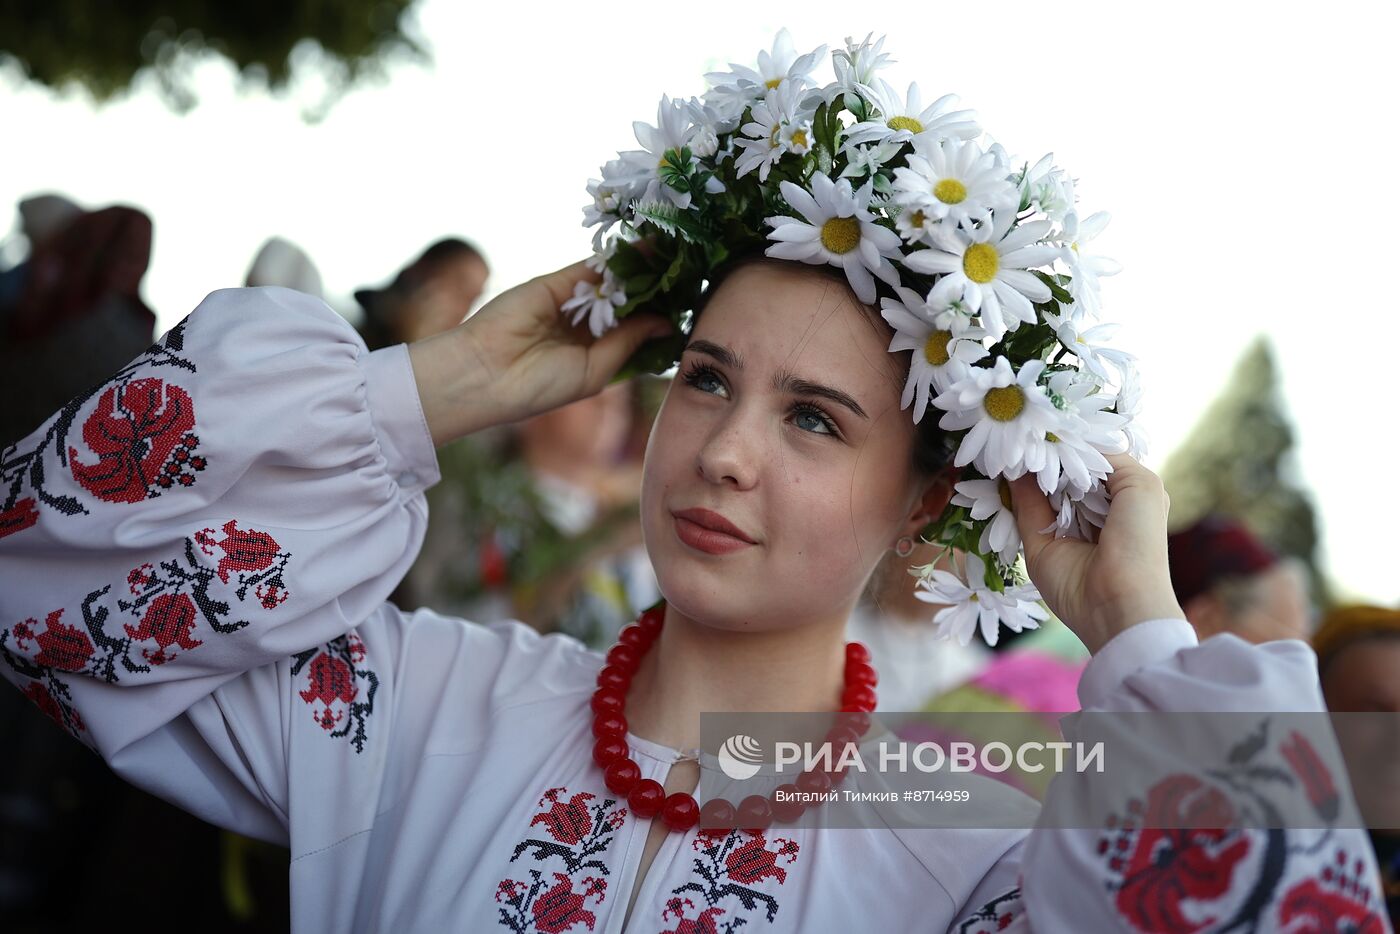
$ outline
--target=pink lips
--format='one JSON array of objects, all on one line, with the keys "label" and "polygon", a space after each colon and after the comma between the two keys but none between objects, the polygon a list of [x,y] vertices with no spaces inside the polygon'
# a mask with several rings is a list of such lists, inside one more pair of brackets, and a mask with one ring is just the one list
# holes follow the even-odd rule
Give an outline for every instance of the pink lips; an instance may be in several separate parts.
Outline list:
[{"label": "pink lips", "polygon": [[757,544],[748,535],[720,514],[702,508],[694,508],[674,512],[677,537],[686,545],[711,554],[727,554]]}]

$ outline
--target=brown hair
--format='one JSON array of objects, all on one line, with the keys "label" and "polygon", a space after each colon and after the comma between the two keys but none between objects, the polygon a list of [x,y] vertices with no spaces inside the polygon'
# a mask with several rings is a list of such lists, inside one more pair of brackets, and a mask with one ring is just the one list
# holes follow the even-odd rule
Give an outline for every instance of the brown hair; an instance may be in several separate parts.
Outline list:
[{"label": "brown hair", "polygon": [[[844,289],[852,302],[866,312],[865,319],[887,343],[893,332],[876,305],[864,303],[855,295],[843,271],[829,265],[813,265],[768,257],[758,250],[737,255],[712,272],[705,285],[700,301],[694,310],[690,331],[694,333],[694,324],[725,280],[737,270],[748,266],[771,265],[787,270],[798,270],[825,278],[829,283]],[[916,427],[917,434],[912,452],[913,466],[920,476],[931,477],[948,467],[954,453],[948,436],[939,426],[937,413],[929,410]],[[897,391],[902,392],[911,352],[899,352],[894,358],[902,364],[889,369]],[[886,284],[877,280],[878,297],[896,297]]]}]

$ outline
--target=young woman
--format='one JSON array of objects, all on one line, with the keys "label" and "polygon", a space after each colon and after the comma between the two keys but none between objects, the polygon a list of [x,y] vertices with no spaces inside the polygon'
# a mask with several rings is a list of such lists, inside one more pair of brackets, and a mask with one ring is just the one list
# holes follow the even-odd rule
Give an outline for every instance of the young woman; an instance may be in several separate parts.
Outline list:
[{"label": "young woman", "polygon": [[[462,325],[435,338],[369,353],[349,326],[318,300],[282,289],[218,291],[147,353],[4,453],[0,477],[0,671],[124,778],[218,825],[288,846],[295,931],[940,931],[1261,930],[1297,924],[1383,931],[1368,843],[1360,831],[1291,832],[1287,848],[1264,831],[1133,831],[824,829],[773,821],[752,831],[668,830],[686,821],[637,788],[646,780],[706,802],[735,792],[712,756],[695,754],[702,711],[837,711],[848,665],[842,627],[873,566],[950,497],[947,472],[915,459],[921,436],[899,405],[902,376],[884,323],[839,282],[793,262],[741,265],[720,284],[697,319],[647,450],[641,521],[666,604],[633,639],[635,672],[623,682],[630,783],[597,765],[592,703],[605,659],[575,642],[509,622],[486,626],[421,611],[408,616],[384,601],[413,559],[425,527],[424,491],[437,477],[433,446],[597,393],[638,346],[670,325],[634,315],[599,339],[567,324],[557,309],[590,272],[582,263],[507,291]],[[1312,653],[1297,641],[1254,646],[1224,635],[1199,646],[1173,597],[1166,559],[1166,500],[1156,476],[1124,456],[1111,476],[1112,506],[1097,545],[1043,535],[1054,516],[1032,479],[1012,489],[1031,576],[1050,606],[1094,652],[1079,692],[1086,710],[1322,710]]]}]

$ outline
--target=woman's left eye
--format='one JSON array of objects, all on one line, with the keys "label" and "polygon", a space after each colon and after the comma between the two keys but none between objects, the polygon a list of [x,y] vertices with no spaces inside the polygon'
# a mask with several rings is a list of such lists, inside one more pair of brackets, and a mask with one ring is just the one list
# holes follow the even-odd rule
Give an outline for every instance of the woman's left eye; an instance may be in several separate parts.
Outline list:
[{"label": "woman's left eye", "polygon": [[794,423],[803,430],[816,434],[829,434],[837,437],[838,433],[834,422],[818,407],[808,404],[798,404],[794,409]]}]

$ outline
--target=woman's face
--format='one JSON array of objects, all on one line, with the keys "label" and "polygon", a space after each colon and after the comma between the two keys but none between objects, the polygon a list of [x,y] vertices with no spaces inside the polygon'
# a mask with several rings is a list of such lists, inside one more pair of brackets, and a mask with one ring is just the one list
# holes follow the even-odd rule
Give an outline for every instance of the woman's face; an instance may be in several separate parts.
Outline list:
[{"label": "woman's face", "polygon": [[[687,617],[724,629],[772,630],[820,620],[845,620],[874,564],[901,534],[909,534],[923,489],[911,465],[915,430],[908,412],[899,408],[901,358],[887,353],[888,335],[879,331],[845,288],[800,267],[766,263],[742,267],[727,278],[700,317],[652,431],[646,454],[641,511],[646,546],[666,600]],[[752,542],[714,536],[676,513],[700,509],[717,513]]]}]

